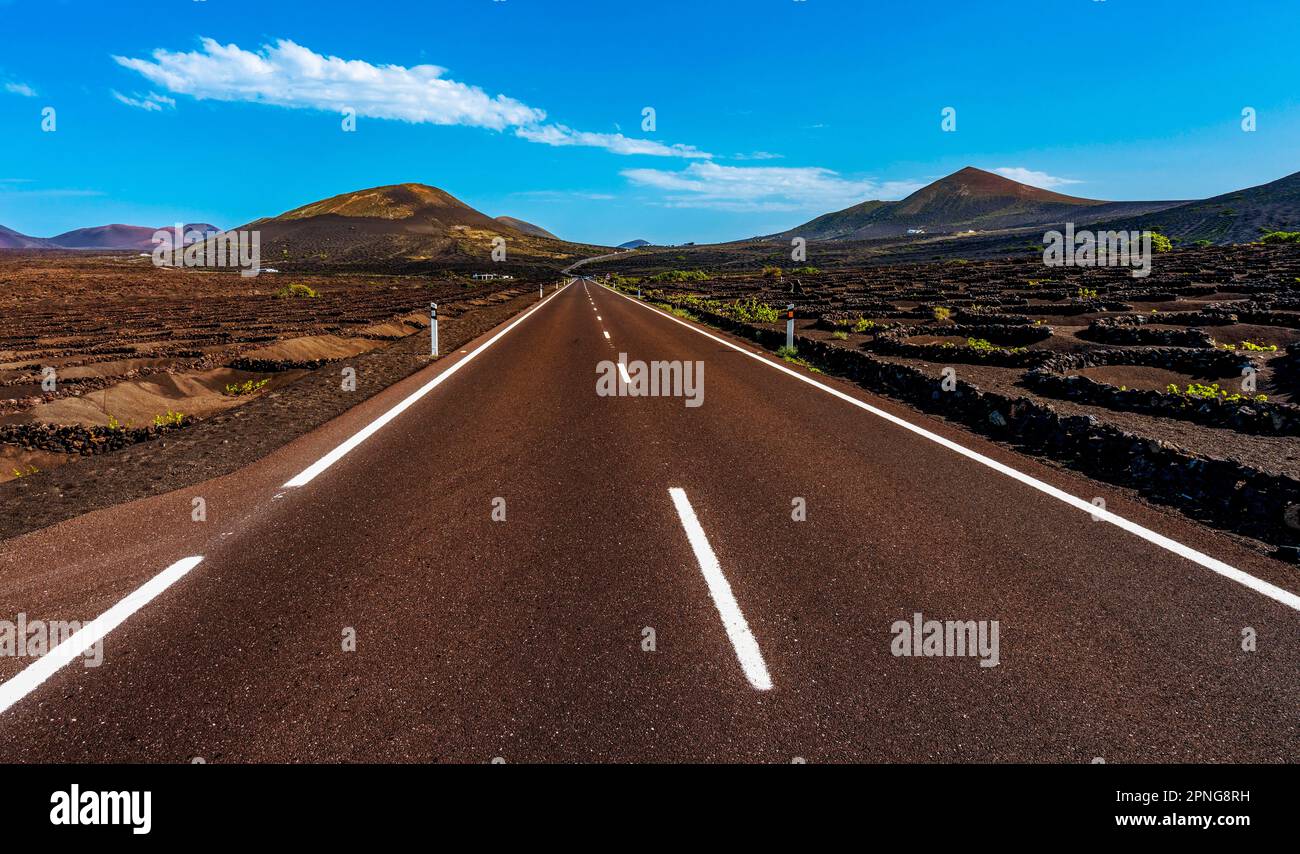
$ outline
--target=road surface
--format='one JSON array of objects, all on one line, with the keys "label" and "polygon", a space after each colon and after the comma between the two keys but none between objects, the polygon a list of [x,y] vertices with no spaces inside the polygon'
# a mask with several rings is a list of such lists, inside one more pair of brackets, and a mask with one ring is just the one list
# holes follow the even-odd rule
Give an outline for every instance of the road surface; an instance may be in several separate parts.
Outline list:
[{"label": "road surface", "polygon": [[[1044,465],[840,381],[791,368],[745,343],[677,319],[580,278],[524,314],[314,432],[223,479],[81,517],[5,543],[0,554],[0,618],[94,620],[82,641],[103,633],[102,664],[87,668],[77,646],[62,647],[65,659],[0,658],[0,762],[460,761],[1035,761],[1066,763],[1300,760],[1300,615],[1294,570],[1174,514],[1133,502],[1098,483]],[[704,363],[703,399],[597,395],[598,364],[626,358]],[[896,655],[896,623],[922,620],[998,622],[997,657]],[[1111,517],[1093,518],[1078,503],[1104,496]],[[195,498],[202,498],[207,520],[194,522]]]}]

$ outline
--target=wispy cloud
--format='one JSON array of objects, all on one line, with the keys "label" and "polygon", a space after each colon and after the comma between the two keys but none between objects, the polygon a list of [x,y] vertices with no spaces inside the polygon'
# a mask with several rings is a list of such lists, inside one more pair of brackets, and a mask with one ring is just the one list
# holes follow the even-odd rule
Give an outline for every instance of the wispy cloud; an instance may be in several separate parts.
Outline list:
[{"label": "wispy cloud", "polygon": [[741,153],[733,154],[731,159],[742,161],[755,161],[783,159],[784,155],[760,150],[746,153]]},{"label": "wispy cloud", "polygon": [[32,87],[24,83],[18,82],[6,82],[3,87],[7,92],[25,97],[36,97],[37,93]]},{"label": "wispy cloud", "polygon": [[1024,167],[997,167],[993,171],[1003,176],[1015,181],[1044,189],[1053,189],[1063,186],[1082,183],[1082,181],[1068,178],[1054,176],[1044,172],[1028,169]]},{"label": "wispy cloud", "polygon": [[916,182],[881,182],[846,178],[832,170],[820,167],[746,167],[724,166],[710,162],[691,163],[683,170],[631,169],[620,172],[635,185],[667,192],[662,204],[673,207],[705,208],[737,212],[820,210],[844,207],[869,199],[902,197],[923,185]]},{"label": "wispy cloud", "polygon": [[124,95],[116,90],[111,90],[112,96],[123,104],[148,111],[161,111],[165,108],[175,108],[175,99],[152,92],[144,96],[137,95],[133,97]]},{"label": "wispy cloud", "polygon": [[282,107],[340,111],[351,107],[359,116],[427,124],[469,126],[501,131],[511,129],[524,140],[556,146],[580,146],[601,148],[614,153],[707,159],[708,154],[688,145],[675,145],[611,134],[578,131],[561,124],[546,124],[546,112],[503,94],[490,95],[479,87],[447,78],[445,68],[433,65],[400,66],[322,55],[284,38],[255,52],[202,37],[200,50],[181,52],[156,49],[148,59],[113,56],[117,63],[140,74],[160,89],[201,99],[268,104]]},{"label": "wispy cloud", "polygon": [[614,200],[616,196],[606,193],[602,193],[579,191],[551,190],[535,190],[531,191],[518,191],[510,194],[513,196],[520,197],[547,199],[574,199],[598,201]]},{"label": "wispy cloud", "polygon": [[66,188],[31,189],[22,189],[6,186],[7,182],[0,181],[0,195],[27,197],[50,198],[74,198],[103,196],[104,192],[99,190]]},{"label": "wispy cloud", "polygon": [[618,154],[635,154],[692,158],[709,158],[713,156],[692,146],[680,144],[669,145],[651,140],[627,137],[620,133],[613,134],[576,131],[564,125],[551,124],[542,126],[520,127],[514,133],[521,138],[554,146],[585,146],[602,148]]}]

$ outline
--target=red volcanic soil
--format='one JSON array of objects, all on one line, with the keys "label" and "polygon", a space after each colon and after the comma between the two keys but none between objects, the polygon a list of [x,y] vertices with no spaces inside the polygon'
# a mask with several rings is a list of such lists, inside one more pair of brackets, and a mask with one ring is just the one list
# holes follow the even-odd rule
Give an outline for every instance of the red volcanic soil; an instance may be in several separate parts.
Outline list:
[{"label": "red volcanic soil", "polygon": [[[237,273],[154,266],[150,259],[127,253],[109,254],[65,251],[33,250],[0,253],[0,431],[1,482],[30,463],[43,470],[53,465],[48,455],[22,453],[66,449],[28,444],[30,424],[146,427],[171,410],[201,419],[286,387],[308,370],[382,350],[427,328],[428,302],[437,301],[445,320],[496,308],[522,294],[536,299],[536,283],[518,279],[480,282],[449,274],[438,278],[360,275],[263,275],[247,279]],[[306,284],[317,296],[296,298],[286,294],[286,284]],[[243,396],[229,393],[228,384],[268,381]],[[58,383],[53,392],[41,387],[44,368],[55,369]]]}]

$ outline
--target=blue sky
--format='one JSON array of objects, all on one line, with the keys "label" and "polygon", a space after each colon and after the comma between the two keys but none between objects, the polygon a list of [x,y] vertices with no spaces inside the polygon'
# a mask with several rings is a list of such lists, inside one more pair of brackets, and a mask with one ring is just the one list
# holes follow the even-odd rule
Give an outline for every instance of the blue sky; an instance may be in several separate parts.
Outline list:
[{"label": "blue sky", "polygon": [[[1260,183],[1300,170],[1300,18],[1293,1],[1109,0],[937,0],[928,4],[858,0],[656,0],[450,0],[327,2],[0,0],[0,224],[37,237],[110,221],[146,225],[203,220],[228,228],[341,192],[407,180],[437,185],[487,213],[531,220],[569,239],[611,244],[638,237],[658,242],[716,241],[774,232],[867,198],[893,198],[966,165],[997,169],[1070,194],[1107,199],[1198,198]],[[956,108],[957,131],[941,131],[941,109]],[[343,132],[341,108],[357,110],[356,132]],[[1245,106],[1257,111],[1257,131],[1240,129]],[[56,131],[41,131],[41,110],[55,108]],[[655,109],[655,130],[642,131],[644,107]]]}]

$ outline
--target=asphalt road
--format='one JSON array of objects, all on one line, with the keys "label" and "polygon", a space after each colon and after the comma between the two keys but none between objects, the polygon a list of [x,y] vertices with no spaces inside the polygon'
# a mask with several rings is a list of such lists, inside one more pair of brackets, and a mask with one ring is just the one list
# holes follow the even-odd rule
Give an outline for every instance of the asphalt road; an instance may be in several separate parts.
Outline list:
[{"label": "asphalt road", "polygon": [[[103,663],[89,668],[73,646],[66,667],[10,655],[0,665],[0,761],[135,762],[373,761],[1010,761],[1085,762],[1296,761],[1300,758],[1300,619],[1294,570],[1169,512],[1148,508],[1083,477],[1054,469],[836,380],[791,368],[755,350],[579,278],[516,320],[236,474],[196,487],[102,511],[4,543],[0,559],[0,618],[101,620]],[[598,395],[598,364],[626,359],[703,363],[702,398]],[[897,656],[895,623],[922,620],[997,622],[996,667],[991,654]],[[1095,518],[1050,490],[1087,502],[1102,496],[1113,518]],[[194,498],[204,498],[206,520],[193,522]]]}]

